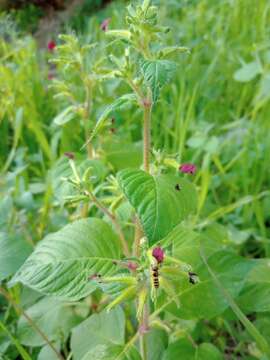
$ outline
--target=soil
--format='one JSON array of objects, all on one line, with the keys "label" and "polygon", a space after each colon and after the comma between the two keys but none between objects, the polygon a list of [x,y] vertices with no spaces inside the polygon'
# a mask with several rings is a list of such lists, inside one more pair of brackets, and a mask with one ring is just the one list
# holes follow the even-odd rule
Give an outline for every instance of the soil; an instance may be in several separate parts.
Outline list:
[{"label": "soil", "polygon": [[72,0],[67,3],[64,9],[57,9],[53,6],[47,7],[46,16],[42,18],[39,22],[38,29],[34,35],[40,47],[45,48],[47,44],[51,39],[56,37],[60,30],[61,24],[67,21],[74,12],[75,8],[83,4],[85,0]]}]

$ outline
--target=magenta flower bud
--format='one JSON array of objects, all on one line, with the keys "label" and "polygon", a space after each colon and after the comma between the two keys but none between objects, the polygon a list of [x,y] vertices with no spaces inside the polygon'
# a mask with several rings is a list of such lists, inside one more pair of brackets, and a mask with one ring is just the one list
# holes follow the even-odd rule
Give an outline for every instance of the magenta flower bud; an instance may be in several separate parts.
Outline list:
[{"label": "magenta flower bud", "polygon": [[196,170],[196,166],[193,164],[189,163],[185,163],[183,164],[179,167],[179,171],[183,172],[181,173],[195,174]]},{"label": "magenta flower bud", "polygon": [[132,272],[136,271],[138,267],[138,265],[136,263],[129,261],[127,265],[128,269]]},{"label": "magenta flower bud", "polygon": [[155,247],[152,252],[152,256],[156,259],[158,263],[162,263],[164,259],[165,254],[161,247]]},{"label": "magenta flower bud", "polygon": [[54,78],[55,77],[53,73],[48,73],[48,80],[53,80]]},{"label": "magenta flower bud", "polygon": [[108,29],[111,19],[110,18],[106,18],[108,19],[103,20],[100,26],[100,29],[105,32],[109,30]]},{"label": "magenta flower bud", "polygon": [[49,51],[53,51],[56,47],[56,43],[52,40],[48,42],[47,47]]},{"label": "magenta flower bud", "polygon": [[74,157],[74,153],[70,152],[65,152],[64,155],[65,156],[70,159],[73,160],[74,160],[75,156]]}]

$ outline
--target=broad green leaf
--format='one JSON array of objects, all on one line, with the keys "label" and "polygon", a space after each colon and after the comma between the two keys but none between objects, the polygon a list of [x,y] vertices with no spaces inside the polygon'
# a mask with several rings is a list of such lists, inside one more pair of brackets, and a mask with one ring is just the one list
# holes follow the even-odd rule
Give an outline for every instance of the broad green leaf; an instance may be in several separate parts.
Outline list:
[{"label": "broad green leaf", "polygon": [[[195,269],[200,279],[200,282],[194,285],[189,284],[188,280],[184,283],[180,285],[180,302],[181,306],[178,310],[173,303],[167,309],[183,319],[203,318],[209,319],[222,313],[229,305],[223,294],[216,285],[204,264],[202,264]],[[248,273],[252,268],[254,266],[252,261],[247,260],[230,252],[224,250],[215,253],[210,256],[208,260],[208,264],[217,277],[220,282],[223,286],[230,294],[232,298],[236,298],[239,294],[244,285]]]},{"label": "broad green leaf", "polygon": [[74,106],[73,105],[66,108],[54,118],[53,122],[58,125],[63,125],[70,121],[71,120],[75,117],[74,108]]},{"label": "broad green leaf", "polygon": [[234,80],[241,82],[248,82],[255,78],[257,75],[261,73],[262,69],[261,70],[261,65],[256,61],[255,61],[243,65],[242,67],[235,72],[233,76],[234,78]]},{"label": "broad green leaf", "polygon": [[216,237],[212,238],[210,237],[194,231],[187,227],[179,223],[162,241],[162,245],[167,246],[172,245],[172,255],[176,258],[191,265],[195,268],[198,267],[201,262],[200,252],[200,248],[201,244],[203,244],[205,252],[208,256],[215,252],[219,250],[223,247],[222,239],[221,237],[217,238]]},{"label": "broad green leaf", "polygon": [[[44,298],[26,310],[26,314],[30,317],[50,341],[60,340],[67,337],[71,328],[75,327],[80,322],[81,318],[75,315],[71,306],[67,303],[61,302],[55,299],[49,298]],[[33,347],[45,345],[47,343],[31,325],[24,316],[21,316],[18,321],[17,336],[21,344]]]},{"label": "broad green leaf", "polygon": [[88,278],[92,275],[98,273],[104,276],[111,274],[114,268],[113,260],[120,258],[119,241],[109,225],[100,219],[92,218],[76,221],[66,226],[59,231],[48,235],[37,246],[35,250],[15,275],[10,284],[14,284],[20,282],[42,293],[55,296],[64,299],[76,301],[86,296],[96,289],[96,285]]},{"label": "broad green leaf", "polygon": [[255,325],[258,330],[265,338],[268,342],[269,344],[270,342],[270,318],[269,311],[268,313],[258,314],[256,314],[256,316]]},{"label": "broad green leaf", "polygon": [[164,360],[180,359],[187,360],[194,360],[195,350],[195,349],[190,341],[186,339],[182,339],[178,341],[170,344],[163,355],[161,359]]},{"label": "broad green leaf", "polygon": [[270,304],[269,300],[270,296],[270,259],[259,259],[254,261],[254,267],[248,276],[247,281],[244,288],[239,297],[238,303],[242,310],[247,313],[256,312],[266,312],[270,311]]},{"label": "broad green leaf", "polygon": [[162,358],[162,360],[182,359],[185,360],[222,360],[223,357],[219,350],[213,345],[209,343],[203,343],[196,347],[193,345],[189,339],[182,339],[178,341],[169,345],[167,349]]},{"label": "broad green leaf", "polygon": [[[52,350],[50,346],[46,345],[44,346],[43,346],[38,355],[38,356],[37,360],[59,360],[59,359],[56,355],[54,351]],[[60,348],[60,344],[56,343],[58,344],[54,344],[55,347],[59,352]]]},{"label": "broad green leaf", "polygon": [[10,195],[6,195],[1,198],[0,207],[0,228],[7,224],[12,211],[13,205],[12,197]]},{"label": "broad green leaf", "polygon": [[126,351],[125,350],[124,346],[114,345],[109,345],[101,344],[92,348],[83,356],[82,360],[141,360],[141,357],[138,351],[135,346],[133,346]]},{"label": "broad green leaf", "polygon": [[122,141],[115,142],[111,141],[104,145],[105,155],[108,162],[113,165],[114,169],[119,170],[129,167],[134,167],[138,168],[142,161],[142,146],[141,142],[137,143],[126,143]]},{"label": "broad green leaf", "polygon": [[158,329],[154,329],[153,327],[145,336],[145,337],[147,345],[147,359],[152,360],[158,360],[160,359],[162,354],[167,346],[168,342],[168,337],[165,331]]},{"label": "broad green leaf", "polygon": [[145,84],[151,88],[152,94],[152,100],[155,104],[158,98],[160,89],[166,84],[171,81],[176,71],[176,63],[168,60],[147,60],[142,62],[141,67],[141,71],[144,78]]},{"label": "broad green leaf", "polygon": [[121,307],[117,307],[109,312],[104,309],[101,313],[92,315],[75,328],[72,330],[71,343],[71,347],[73,354],[75,360],[91,360],[95,358],[91,357],[95,353],[100,353],[96,358],[101,359],[106,358],[107,351],[108,347],[124,345],[125,339],[125,318],[124,313]]},{"label": "broad green leaf", "polygon": [[[153,176],[141,170],[127,169],[119,172],[117,176],[119,184],[131,205],[134,207],[139,217],[141,224],[148,239],[150,246],[162,239],[177,225],[196,209],[196,202],[197,198],[194,186],[186,180],[175,175],[161,175]],[[181,190],[177,191],[175,188],[176,184],[179,184]]]},{"label": "broad green leaf", "polygon": [[20,267],[26,259],[30,254],[33,248],[21,237],[22,236],[3,233],[0,233],[0,281],[1,281],[14,274]]},{"label": "broad green leaf", "polygon": [[118,98],[111,104],[105,108],[105,109],[98,119],[98,120],[92,132],[90,137],[87,141],[87,142],[84,146],[88,143],[92,141],[92,140],[100,130],[103,126],[105,122],[112,113],[117,110],[122,110],[126,108],[128,106],[137,102],[137,98],[135,94],[126,94]]},{"label": "broad green leaf", "polygon": [[194,360],[222,360],[224,359],[221,353],[215,346],[210,343],[202,343],[204,344],[200,344],[196,350],[195,356]]}]

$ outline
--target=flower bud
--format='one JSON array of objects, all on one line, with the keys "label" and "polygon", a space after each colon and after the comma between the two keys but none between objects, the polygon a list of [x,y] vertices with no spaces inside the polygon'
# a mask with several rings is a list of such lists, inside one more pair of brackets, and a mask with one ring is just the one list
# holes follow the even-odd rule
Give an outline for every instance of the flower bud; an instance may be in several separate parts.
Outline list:
[{"label": "flower bud", "polygon": [[158,263],[162,263],[164,261],[164,257],[165,255],[163,249],[160,247],[155,247],[152,252],[152,256],[156,259]]},{"label": "flower bud", "polygon": [[106,18],[108,19],[103,20],[100,26],[100,29],[105,32],[109,30],[108,29],[111,19],[110,18]]},{"label": "flower bud", "polygon": [[179,167],[179,171],[181,171],[183,173],[195,174],[196,172],[196,166],[193,164],[189,163],[185,163],[183,164]]}]

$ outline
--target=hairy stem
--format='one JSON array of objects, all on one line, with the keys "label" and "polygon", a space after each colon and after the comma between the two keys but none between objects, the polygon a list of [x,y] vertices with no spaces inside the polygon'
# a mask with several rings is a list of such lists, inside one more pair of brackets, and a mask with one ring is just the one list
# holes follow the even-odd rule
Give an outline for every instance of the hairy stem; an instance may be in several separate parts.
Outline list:
[{"label": "hairy stem", "polygon": [[147,360],[147,350],[146,341],[145,337],[141,335],[140,338],[140,351],[142,358],[142,360]]},{"label": "hairy stem", "polygon": [[85,190],[84,192],[86,196],[88,196],[99,209],[107,216],[108,216],[114,225],[116,230],[118,233],[123,249],[125,256],[130,256],[130,253],[129,248],[122,230],[121,227],[117,221],[115,215],[108,210],[95,196],[92,192],[88,191]]},{"label": "hairy stem", "polygon": [[140,239],[141,239],[143,235],[143,231],[142,231],[140,223],[138,218],[136,215],[135,222],[135,228],[134,239],[133,250],[134,256],[139,257],[140,253]]},{"label": "hairy stem", "polygon": [[151,109],[152,105],[150,101],[148,100],[144,100],[144,109],[143,130],[143,162],[144,170],[149,173],[150,167],[150,160],[151,140]]},{"label": "hairy stem", "polygon": [[[143,165],[145,173],[150,171],[150,161],[151,139],[151,116],[152,104],[149,99],[144,99],[143,102],[144,113],[143,124]],[[149,306],[146,300],[143,311],[143,317],[140,324],[140,349],[141,355],[143,360],[147,360],[147,344],[145,336],[145,333],[149,331]],[[139,243],[134,245],[136,249],[139,253]]]},{"label": "hairy stem", "polygon": [[147,301],[146,301],[144,306],[142,318],[139,329],[140,337],[140,351],[142,358],[142,360],[147,360],[147,343],[145,335],[149,330],[149,309]]},{"label": "hairy stem", "polygon": [[85,103],[84,114],[83,118],[84,124],[85,140],[87,143],[87,150],[88,158],[92,158],[93,156],[93,148],[91,142],[88,142],[88,122],[90,119],[91,112],[92,96],[91,89],[89,84],[87,84],[85,85],[86,97]]},{"label": "hairy stem", "polygon": [[63,360],[65,359],[62,356],[54,346],[52,343],[44,333],[31,318],[13,299],[10,295],[5,289],[1,288],[0,289],[0,293],[9,301],[19,314],[23,316],[37,333],[39,334],[51,349],[54,352],[58,359]]}]

